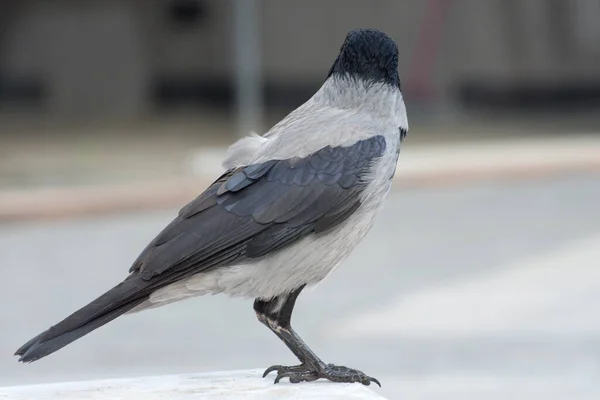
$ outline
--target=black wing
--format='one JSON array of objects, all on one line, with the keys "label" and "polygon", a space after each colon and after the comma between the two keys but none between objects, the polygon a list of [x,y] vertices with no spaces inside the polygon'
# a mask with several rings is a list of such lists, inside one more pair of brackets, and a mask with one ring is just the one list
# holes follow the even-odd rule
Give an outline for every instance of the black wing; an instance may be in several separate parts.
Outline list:
[{"label": "black wing", "polygon": [[386,144],[383,136],[376,136],[347,147],[326,147],[306,157],[270,161],[229,170],[196,199],[182,209],[177,217],[151,242],[134,263],[130,272],[139,271],[143,279],[148,280],[157,275],[164,276],[166,281],[171,281],[218,266],[224,266],[245,259],[261,257],[280,249],[309,234],[326,231],[348,218],[360,205],[359,196],[366,184],[363,178],[373,160],[383,154]]},{"label": "black wing", "polygon": [[269,161],[228,171],[197,198],[181,210],[178,216],[150,243],[133,264],[128,278],[90,303],[35,337],[19,348],[16,353],[22,362],[32,362],[52,353],[125,313],[144,301],[156,290],[186,277],[209,269],[263,256],[283,248],[306,235],[326,231],[348,218],[360,205],[359,197],[365,186],[364,176],[373,160],[382,155],[385,149],[385,140],[381,135],[358,142],[350,147],[326,147],[307,157]]}]

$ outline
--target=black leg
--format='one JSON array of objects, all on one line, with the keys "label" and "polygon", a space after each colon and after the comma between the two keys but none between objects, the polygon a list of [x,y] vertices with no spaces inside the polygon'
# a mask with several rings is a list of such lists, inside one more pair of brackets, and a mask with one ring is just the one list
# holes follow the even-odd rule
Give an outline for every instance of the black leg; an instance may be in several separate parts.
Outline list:
[{"label": "black leg", "polygon": [[256,299],[254,303],[254,309],[259,320],[277,335],[296,356],[300,361],[301,365],[291,366],[273,365],[264,372],[263,378],[273,371],[277,371],[276,384],[283,378],[288,377],[293,384],[303,381],[312,381],[323,378],[336,382],[359,382],[369,386],[372,381],[381,386],[377,380],[364,374],[360,371],[341,366],[336,366],[332,364],[326,364],[311,350],[291,327],[291,316],[297,298],[304,287],[304,285],[289,293],[268,300]]}]

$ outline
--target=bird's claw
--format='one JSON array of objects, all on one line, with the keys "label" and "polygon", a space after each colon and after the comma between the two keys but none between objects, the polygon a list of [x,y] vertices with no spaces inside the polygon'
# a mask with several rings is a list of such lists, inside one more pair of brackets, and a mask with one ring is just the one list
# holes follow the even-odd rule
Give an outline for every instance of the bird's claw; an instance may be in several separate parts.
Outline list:
[{"label": "bird's claw", "polygon": [[291,366],[274,365],[266,369],[263,374],[263,378],[273,371],[277,371],[277,375],[274,381],[275,385],[282,379],[288,377],[291,383],[307,382],[314,381],[320,378],[328,379],[333,382],[353,383],[357,382],[362,384],[368,386],[373,382],[381,387],[380,382],[376,379],[369,376],[358,370],[351,369],[347,367],[329,364],[315,370],[306,365],[302,364],[301,365]]},{"label": "bird's claw", "polygon": [[278,373],[273,383],[278,383],[283,378],[288,377],[292,383],[297,383],[303,381],[311,381],[315,380],[319,378],[308,366],[302,365],[290,366],[274,365],[266,369],[263,374],[263,378],[275,370]]},{"label": "bird's claw", "polygon": [[376,379],[365,374],[361,371],[353,369],[343,366],[337,366],[333,364],[328,364],[320,375],[320,377],[325,378],[331,381],[336,382],[344,382],[351,383],[358,382],[364,385],[369,386],[372,382],[376,383],[380,388],[381,386],[380,382]]}]

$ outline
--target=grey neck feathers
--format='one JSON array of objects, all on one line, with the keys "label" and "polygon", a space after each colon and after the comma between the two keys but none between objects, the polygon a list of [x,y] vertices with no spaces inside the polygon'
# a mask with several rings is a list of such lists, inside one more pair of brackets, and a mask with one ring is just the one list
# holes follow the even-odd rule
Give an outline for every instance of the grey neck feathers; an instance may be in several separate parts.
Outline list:
[{"label": "grey neck feathers", "polygon": [[313,100],[322,104],[336,108],[343,109],[351,109],[369,114],[375,118],[388,120],[395,117],[398,112],[403,112],[404,106],[400,90],[385,83],[368,81],[358,78],[350,76],[334,76],[329,77],[314,96]]}]

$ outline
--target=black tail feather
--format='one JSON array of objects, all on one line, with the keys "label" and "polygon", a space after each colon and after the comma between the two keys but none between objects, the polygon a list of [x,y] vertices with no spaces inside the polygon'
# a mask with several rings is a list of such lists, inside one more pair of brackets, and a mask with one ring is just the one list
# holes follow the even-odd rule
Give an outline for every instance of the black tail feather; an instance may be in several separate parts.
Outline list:
[{"label": "black tail feather", "polygon": [[58,350],[129,311],[147,299],[147,295],[142,294],[140,290],[145,285],[137,280],[126,280],[110,290],[89,304],[27,342],[16,351],[15,355],[20,356],[19,362],[32,362],[44,357]]}]

